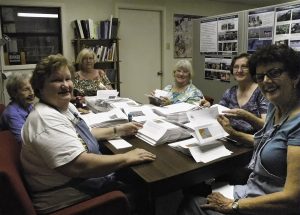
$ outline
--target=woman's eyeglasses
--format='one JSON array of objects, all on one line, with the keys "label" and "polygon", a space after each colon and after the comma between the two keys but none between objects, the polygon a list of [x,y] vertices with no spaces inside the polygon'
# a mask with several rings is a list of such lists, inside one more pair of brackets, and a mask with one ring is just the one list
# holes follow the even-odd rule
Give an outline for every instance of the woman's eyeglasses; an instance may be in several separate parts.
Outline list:
[{"label": "woman's eyeglasses", "polygon": [[255,78],[256,82],[263,82],[265,75],[269,78],[272,79],[278,78],[284,71],[284,69],[280,68],[273,68],[269,70],[265,73],[259,74],[255,74]]},{"label": "woman's eyeglasses", "polygon": [[233,71],[238,71],[240,69],[243,71],[248,71],[249,67],[248,69],[248,66],[243,65],[240,67],[239,65],[235,65],[234,67],[233,65]]}]

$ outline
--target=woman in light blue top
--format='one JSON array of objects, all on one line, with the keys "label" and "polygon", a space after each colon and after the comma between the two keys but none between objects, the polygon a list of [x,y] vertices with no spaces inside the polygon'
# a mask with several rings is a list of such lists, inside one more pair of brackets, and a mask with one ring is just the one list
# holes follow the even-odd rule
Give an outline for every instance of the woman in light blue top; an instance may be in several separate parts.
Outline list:
[{"label": "woman in light blue top", "polygon": [[299,184],[300,178],[300,73],[300,55],[291,48],[285,45],[272,45],[260,49],[254,53],[250,60],[249,65],[250,72],[258,84],[263,94],[270,102],[264,127],[254,135],[254,152],[249,167],[252,171],[245,185],[236,186],[232,199],[224,197],[221,193],[213,193],[208,195],[207,199],[199,197],[194,198],[183,207],[179,214],[206,214],[248,214],[263,215],[274,214],[278,215],[299,214],[300,208],[300,188]]}]

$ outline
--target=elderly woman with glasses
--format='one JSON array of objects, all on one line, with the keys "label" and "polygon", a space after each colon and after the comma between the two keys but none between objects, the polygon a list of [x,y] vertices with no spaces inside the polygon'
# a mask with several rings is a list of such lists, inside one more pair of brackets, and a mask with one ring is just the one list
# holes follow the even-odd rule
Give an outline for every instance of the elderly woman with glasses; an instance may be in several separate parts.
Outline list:
[{"label": "elderly woman with glasses", "polygon": [[271,215],[274,214],[278,215],[299,214],[300,208],[300,188],[299,184],[300,178],[300,72],[300,54],[291,48],[285,45],[273,45],[263,48],[255,52],[251,58],[249,64],[250,72],[257,82],[263,94],[270,102],[266,119],[265,124],[261,130],[254,134],[255,148],[249,167],[252,171],[245,185],[235,185],[234,194],[231,198],[226,198],[220,193],[212,193],[206,198],[196,197],[191,200],[180,214],[206,215],[235,214]]},{"label": "elderly woman with glasses", "polygon": [[257,83],[255,83],[249,71],[248,63],[249,59],[249,54],[243,53],[233,58],[231,65],[231,73],[238,84],[225,91],[223,96],[219,103],[220,104],[231,109],[227,111],[223,111],[224,115],[219,116],[218,120],[225,130],[230,134],[231,138],[244,143],[253,144],[253,134],[263,126],[267,110],[268,102],[264,97],[258,87]]}]

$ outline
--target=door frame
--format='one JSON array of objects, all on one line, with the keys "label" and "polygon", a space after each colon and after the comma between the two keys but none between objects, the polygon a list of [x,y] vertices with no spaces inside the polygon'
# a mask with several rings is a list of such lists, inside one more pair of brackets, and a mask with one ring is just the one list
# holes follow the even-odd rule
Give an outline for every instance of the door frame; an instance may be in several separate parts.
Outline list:
[{"label": "door frame", "polygon": [[156,11],[160,13],[161,15],[161,60],[161,71],[162,73],[160,81],[160,89],[162,89],[164,81],[165,61],[165,56],[164,47],[166,35],[165,28],[166,30],[166,10],[164,7],[147,5],[140,5],[124,3],[116,3],[115,6],[115,11],[116,17],[120,18],[119,17],[119,10],[123,9],[147,11]]}]

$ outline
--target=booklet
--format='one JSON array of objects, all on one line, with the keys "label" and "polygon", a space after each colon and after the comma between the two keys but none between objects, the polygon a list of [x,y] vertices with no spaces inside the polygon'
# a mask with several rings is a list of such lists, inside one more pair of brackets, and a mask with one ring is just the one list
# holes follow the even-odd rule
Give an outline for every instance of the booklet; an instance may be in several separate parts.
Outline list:
[{"label": "booklet", "polygon": [[119,124],[128,122],[128,120],[127,115],[123,113],[120,109],[116,108],[113,109],[107,112],[93,113],[92,112],[87,114],[82,115],[80,116],[86,123],[86,124],[92,128],[97,127],[108,127]]},{"label": "booklet", "polygon": [[202,162],[206,163],[219,158],[222,157],[230,155],[232,152],[227,149],[226,148],[221,140],[214,140],[211,144],[202,146],[199,145],[197,139],[193,137],[193,138],[168,144],[168,145],[174,149],[184,153],[185,154],[193,157],[196,162]]},{"label": "booklet", "polygon": [[129,113],[132,117],[132,121],[134,121],[138,122],[143,123],[148,120],[160,119],[164,118],[154,113],[151,107],[147,105],[142,105],[144,106],[131,106],[125,107],[123,108],[124,112],[128,117]]},{"label": "booklet", "polygon": [[98,90],[97,93],[97,98],[100,99],[113,99],[117,98],[117,97],[119,93],[117,90]]},{"label": "booklet", "polygon": [[138,130],[138,132],[136,136],[141,139],[153,146],[163,144],[167,142],[172,142],[180,139],[184,139],[190,137],[191,135],[187,130],[180,127],[164,120],[162,119],[158,119],[154,120],[147,120],[143,126],[143,128]]},{"label": "booklet", "polygon": [[217,105],[209,108],[201,109],[196,110],[187,112],[187,116],[189,120],[189,123],[186,123],[185,126],[188,127],[193,130],[193,131],[192,135],[197,139],[200,145],[211,144],[214,140],[225,137],[230,135],[223,129],[223,128],[219,123],[217,120],[217,117],[220,113]]}]

